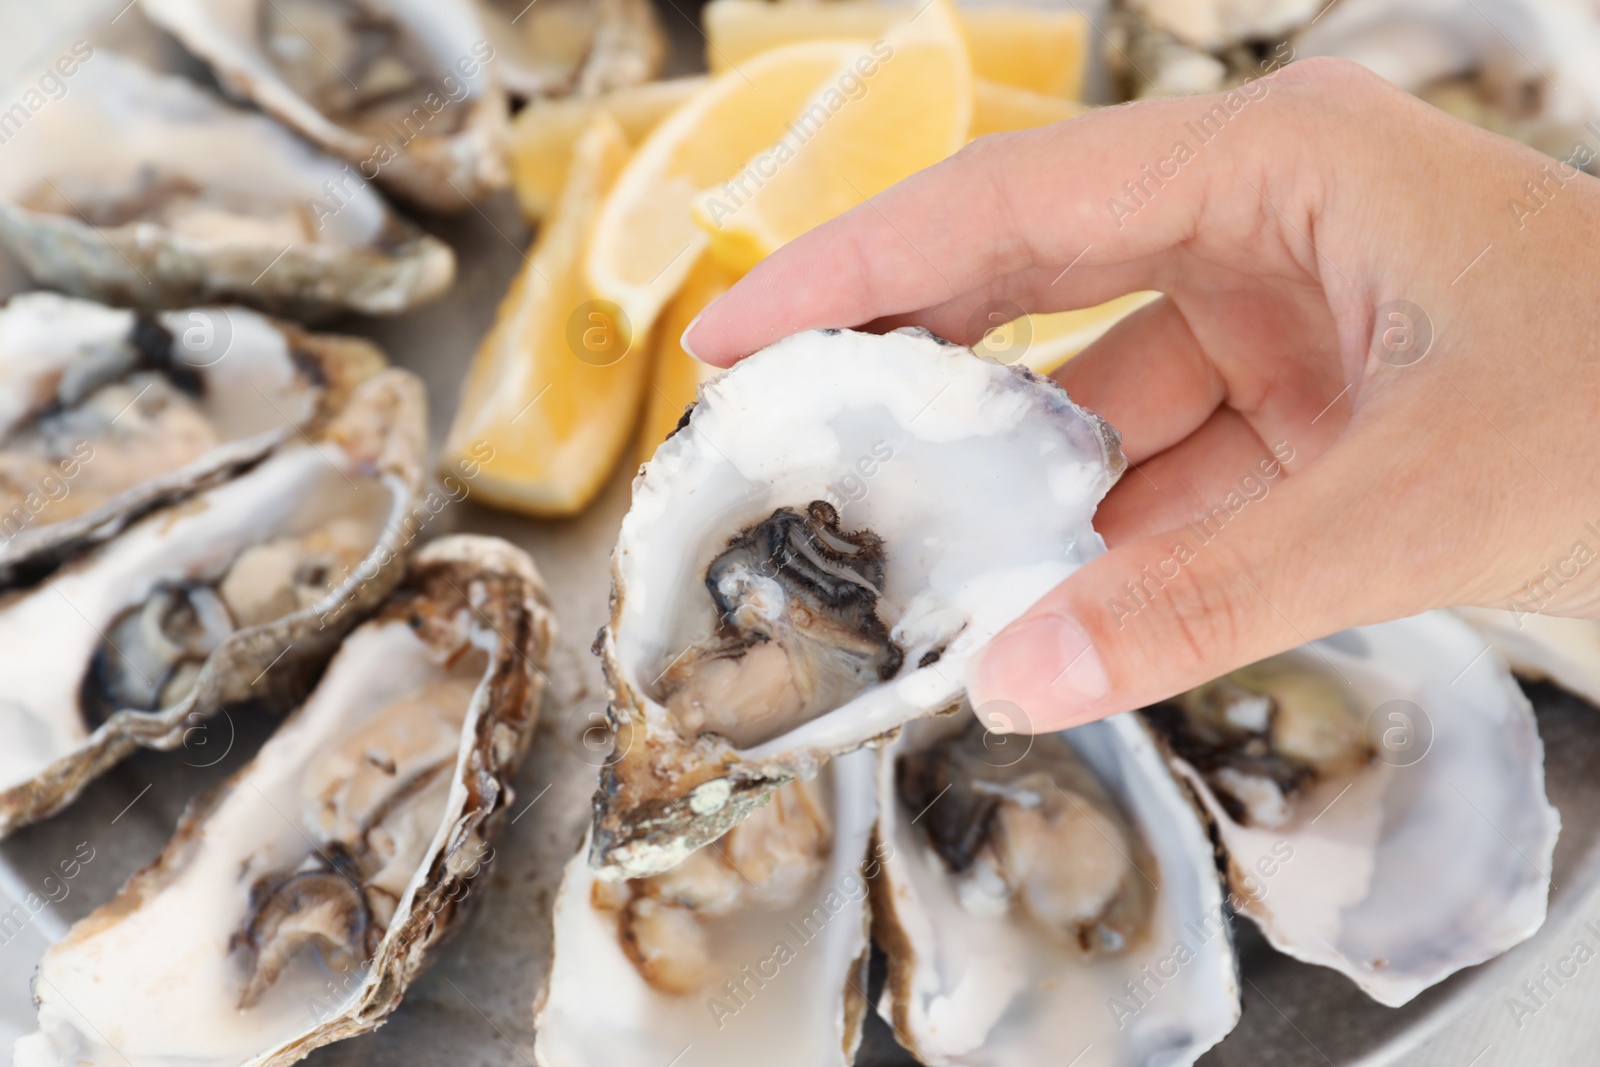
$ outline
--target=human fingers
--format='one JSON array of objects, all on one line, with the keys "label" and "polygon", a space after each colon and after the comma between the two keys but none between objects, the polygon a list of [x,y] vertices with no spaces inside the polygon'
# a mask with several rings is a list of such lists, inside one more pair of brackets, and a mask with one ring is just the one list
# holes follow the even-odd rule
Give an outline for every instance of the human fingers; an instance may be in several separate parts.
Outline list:
[{"label": "human fingers", "polygon": [[[1127,542],[1094,559],[1044,597],[976,654],[968,670],[969,694],[974,708],[1002,700],[1018,707],[1030,733],[1057,730],[1164,699],[1241,665],[1298,645],[1345,625],[1408,612],[1365,596],[1340,605],[1329,591],[1350,589],[1356,572],[1378,565],[1362,542],[1374,527],[1361,505],[1330,508],[1334,480],[1290,479],[1270,497],[1239,512],[1222,535],[1205,541],[1188,529],[1173,529]],[[1347,619],[1352,611],[1374,613],[1371,618]]]},{"label": "human fingers", "polygon": [[[1264,178],[1237,180],[1261,167],[1296,168],[1298,159],[1274,133],[1299,113],[1293,106],[1266,105],[1261,122],[1241,123],[1230,152],[1197,154],[1184,175],[1141,203],[1135,225],[1108,207],[1151,162],[1171,155],[1174,135],[1210,98],[1154,101],[1104,110],[1043,129],[987,137],[791,242],[758,265],[685,331],[685,347],[704,360],[723,366],[789,333],[815,327],[850,326],[945,303],[1019,271],[1047,266],[1130,267],[1125,290],[1160,287],[1174,248],[1197,233],[1203,215],[1225,226],[1276,229],[1278,214],[1263,220],[1259,199]],[[1316,212],[1311,184],[1290,182],[1276,195],[1282,219],[1303,218]],[[1061,279],[1064,307],[1097,302],[1085,294],[1095,271],[1071,271]],[[1276,74],[1241,90],[1263,99],[1283,74]],[[1256,241],[1268,258],[1286,242]],[[1337,65],[1321,64],[1314,71],[1338,70]]]}]

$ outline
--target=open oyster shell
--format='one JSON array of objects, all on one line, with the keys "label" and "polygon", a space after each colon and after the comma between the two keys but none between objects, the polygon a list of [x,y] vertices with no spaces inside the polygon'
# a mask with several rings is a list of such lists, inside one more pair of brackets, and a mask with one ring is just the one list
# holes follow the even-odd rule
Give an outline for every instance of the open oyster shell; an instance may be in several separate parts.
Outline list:
[{"label": "open oyster shell", "polygon": [[414,529],[411,514],[422,477],[425,419],[422,384],[407,372],[389,369],[364,382],[318,440],[281,448],[248,472],[179,503],[157,510],[94,550],[0,600],[0,730],[9,740],[0,751],[0,835],[62,809],[92,779],[139,745],[170,749],[181,741],[184,731],[226,704],[257,700],[271,707],[299,697],[307,678],[343,634],[397,582]]},{"label": "open oyster shell", "polygon": [[701,387],[699,403],[642,471],[613,556],[612,616],[599,638],[620,757],[602,771],[590,856],[604,878],[637,877],[665,870],[742,819],[764,796],[789,779],[810,777],[828,758],[889,738],[908,719],[954,709],[963,699],[967,656],[1102,546],[1089,519],[1123,466],[1115,432],[1073,403],[1057,385],[914,330],[882,335],[818,330],[783,340]]},{"label": "open oyster shell", "polygon": [[697,1049],[685,1063],[761,1064],[776,1067],[847,1067],[854,1060],[866,1003],[869,917],[867,881],[880,862],[869,850],[876,811],[873,793],[875,754],[863,750],[835,760],[811,781],[793,781],[773,792],[751,817],[663,874],[626,883],[599,881],[583,850],[567,865],[554,907],[554,939],[550,972],[536,1008],[535,1059],[540,1067],[658,1067],[685,1046]]},{"label": "open oyster shell", "polygon": [[313,694],[231,781],[194,803],[161,855],[43,956],[35,982],[40,1030],[17,1042],[17,1065],[278,1065],[296,1062],[315,1048],[380,1026],[467,911],[511,799],[510,783],[535,726],[552,623],[541,582],[526,554],[495,538],[452,537],[425,547],[377,615],[346,638]]},{"label": "open oyster shell", "polygon": [[1600,620],[1547,615],[1530,611],[1508,611],[1470,607],[1452,609],[1470,625],[1501,655],[1519,675],[1535,681],[1547,680],[1595,705],[1600,705]]},{"label": "open oyster shell", "polygon": [[504,155],[508,118],[507,95],[490,74],[495,54],[471,0],[142,0],[146,13],[210,65],[221,83],[326,150],[355,166],[354,186],[370,180],[398,196],[433,210],[456,211],[509,181]]},{"label": "open oyster shell", "polygon": [[535,6],[512,0],[474,0],[495,52],[494,73],[512,94],[525,98],[572,94],[591,95],[642,83],[658,76],[666,57],[668,43],[650,0],[543,0]]},{"label": "open oyster shell", "polygon": [[15,133],[13,162],[0,172],[0,235],[39,282],[76,294],[138,308],[173,308],[220,299],[245,303],[296,316],[344,310],[380,315],[402,311],[445,291],[454,277],[454,257],[449,247],[398,216],[347,164],[316,151],[267,117],[230,107],[184,78],[160,74],[103,49],[74,76],[73,91]]},{"label": "open oyster shell", "polygon": [[1445,611],[1342,632],[1239,672],[1142,713],[1166,741],[1174,770],[1193,786],[1214,822],[1239,912],[1254,920],[1274,946],[1293,957],[1339,970],[1379,1002],[1396,1007],[1461,968],[1489,959],[1531,936],[1544,922],[1559,816],[1544,797],[1543,748],[1530,706],[1503,664],[1465,624]]},{"label": "open oyster shell", "polygon": [[382,353],[363,339],[311,333],[244,309],[211,307],[147,315],[44,292],[15,295],[0,311],[0,586],[48,569],[88,543],[104,539],[148,509],[202,489],[286,442],[320,434],[358,386],[386,365]]},{"label": "open oyster shell", "polygon": [[899,740],[881,750],[878,783],[881,869],[873,884],[873,932],[889,957],[890,973],[878,1008],[900,1041],[924,1063],[1012,1067],[1069,1060],[1081,1067],[1191,1063],[1234,1028],[1240,1013],[1239,986],[1228,918],[1206,827],[1141,723],[1127,714],[1058,734],[996,736],[965,715],[908,723]]},{"label": "open oyster shell", "polygon": [[1123,0],[1123,6],[1139,15],[1147,27],[1175,39],[1186,47],[1201,51],[1217,52],[1244,42],[1281,39],[1308,22],[1331,0]]},{"label": "open oyster shell", "polygon": [[[1600,118],[1600,72],[1593,59],[1600,46],[1600,12],[1592,3],[1542,0],[1341,0],[1292,39],[1298,56],[1339,56],[1362,64],[1397,85],[1466,120],[1517,139],[1575,167],[1597,173],[1597,158],[1584,125]],[[1514,197],[1530,214],[1542,205],[1538,195],[1519,189]],[[1558,171],[1563,179],[1575,176],[1569,171]]]}]

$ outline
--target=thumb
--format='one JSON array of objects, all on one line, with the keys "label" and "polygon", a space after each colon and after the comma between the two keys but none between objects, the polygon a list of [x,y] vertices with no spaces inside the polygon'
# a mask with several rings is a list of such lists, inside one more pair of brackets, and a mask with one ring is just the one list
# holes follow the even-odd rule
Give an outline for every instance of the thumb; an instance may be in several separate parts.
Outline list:
[{"label": "thumb", "polygon": [[[1033,733],[1062,729],[1161,700],[1261,658],[1297,646],[1355,621],[1334,618],[1340,600],[1330,591],[1352,587],[1339,576],[1339,556],[1356,554],[1349,540],[1343,540],[1308,487],[1291,481],[1265,499],[1247,502],[1237,515],[1221,509],[1179,528],[1117,547],[1093,560],[1044,597],[976,654],[968,670],[970,701],[980,716]],[[984,707],[1000,700],[1004,711]]]}]

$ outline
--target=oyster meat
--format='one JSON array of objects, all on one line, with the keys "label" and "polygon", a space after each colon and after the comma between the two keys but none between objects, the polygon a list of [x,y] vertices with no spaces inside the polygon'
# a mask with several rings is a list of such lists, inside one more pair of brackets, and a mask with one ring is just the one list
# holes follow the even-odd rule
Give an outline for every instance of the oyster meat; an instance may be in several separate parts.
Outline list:
[{"label": "oyster meat", "polygon": [[876,810],[873,795],[874,755],[859,751],[836,760],[811,781],[793,781],[777,789],[743,822],[663,873],[623,882],[598,880],[583,850],[567,865],[555,905],[553,958],[536,1010],[535,1059],[541,1067],[661,1067],[662,1057],[689,1045],[684,1064],[747,1064],[846,1067],[853,1062],[866,1003],[868,947],[868,877],[878,868],[877,856],[869,851]]},{"label": "oyster meat", "polygon": [[1500,659],[1461,621],[1444,611],[1338,633],[1142,712],[1166,742],[1174,770],[1194,787],[1215,825],[1239,912],[1254,920],[1275,947],[1294,957],[1340,970],[1380,1003],[1397,1007],[1457,970],[1487,960],[1531,936],[1544,921],[1559,816],[1544,796],[1543,749],[1529,704]]},{"label": "oyster meat", "polygon": [[902,1043],[924,1063],[1016,1067],[1055,1060],[1090,1065],[1190,1064],[1231,1030],[1240,1016],[1239,988],[1228,920],[1205,826],[1138,721],[1125,715],[1060,734],[992,735],[971,714],[909,723],[899,740],[882,750],[878,778],[883,864],[873,887],[873,932],[889,957],[889,976],[878,1009]]},{"label": "oyster meat", "polygon": [[284,1065],[300,1060],[316,1047],[378,1027],[463,917],[488,864],[511,797],[509,783],[533,735],[552,625],[540,579],[525,554],[498,539],[456,536],[425,547],[377,615],[347,637],[312,695],[232,780],[191,807],[167,848],[108,903],[77,924],[41,960],[35,987],[40,1029],[16,1043],[18,1067],[53,1065]]},{"label": "oyster meat", "polygon": [[396,214],[350,165],[315,150],[267,117],[230,107],[184,78],[156,73],[131,60],[102,49],[74,76],[73,91],[16,132],[16,160],[0,174],[0,235],[39,282],[81,296],[142,308],[175,308],[214,300],[237,301],[295,316],[346,310],[375,314],[397,313],[442,293],[454,278],[454,257],[449,247]]},{"label": "oyster meat", "polygon": [[25,571],[44,571],[83,545],[115,533],[120,525],[154,506],[194,492],[302,434],[319,434],[359,384],[384,367],[383,355],[362,339],[313,334],[240,308],[197,308],[151,316],[40,291],[14,296],[0,311],[0,587]]},{"label": "oyster meat", "polygon": [[508,118],[507,95],[490,73],[495,54],[472,0],[142,0],[147,15],[209,64],[224,87],[251,101],[316,145],[354,165],[353,186],[374,182],[387,191],[432,210],[456,211],[508,181],[504,155]]},{"label": "oyster meat", "polygon": [[1123,466],[1114,431],[1073,403],[1057,385],[914,330],[883,335],[824,330],[787,338],[702,387],[698,405],[642,471],[613,556],[612,618],[598,639],[621,756],[603,770],[592,840],[593,860],[607,878],[645,876],[667,869],[738,822],[769,792],[790,779],[810,777],[828,758],[886,739],[911,718],[955,709],[963,697],[967,656],[1102,546],[1089,519]]},{"label": "oyster meat", "polygon": [[319,440],[284,447],[238,477],[151,513],[102,545],[0,600],[0,728],[9,741],[0,751],[0,834],[52,814],[72,801],[89,781],[140,744],[165,748],[178,744],[186,730],[225,704],[256,700],[273,707],[303,696],[303,685],[339,639],[399,578],[421,480],[425,429],[422,385],[407,372],[389,369],[363,382]]}]

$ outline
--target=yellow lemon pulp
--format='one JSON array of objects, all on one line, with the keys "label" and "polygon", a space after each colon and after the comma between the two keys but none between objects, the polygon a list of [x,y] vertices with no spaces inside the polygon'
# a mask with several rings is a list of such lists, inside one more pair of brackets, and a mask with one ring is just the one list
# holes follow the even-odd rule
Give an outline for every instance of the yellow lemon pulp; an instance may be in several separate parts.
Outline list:
[{"label": "yellow lemon pulp", "polygon": [[741,272],[800,234],[840,214],[913,173],[946,158],[966,141],[972,121],[973,78],[962,32],[950,0],[933,0],[918,16],[894,26],[882,40],[855,50],[794,113],[782,137],[749,157],[733,176],[710,186],[695,204],[695,218],[710,236],[713,253],[724,265]]},{"label": "yellow lemon pulp", "polygon": [[647,340],[619,327],[618,317],[587,289],[579,264],[604,197],[629,157],[627,138],[614,119],[601,113],[577,140],[566,186],[473,360],[442,458],[443,468],[459,475],[473,471],[472,490],[491,503],[540,516],[567,516],[580,512],[600,490],[633,432],[650,371]]},{"label": "yellow lemon pulp", "polygon": [[719,77],[662,121],[639,147],[602,207],[584,263],[593,292],[621,305],[634,330],[643,334],[678,288],[709,240],[690,215],[698,191],[735,173],[751,155],[783,137],[787,124],[820,83],[862,47],[834,42],[808,42],[774,49]]},{"label": "yellow lemon pulp", "polygon": [[595,96],[576,96],[531,102],[513,120],[510,141],[510,155],[514,186],[522,212],[531,219],[538,219],[551,212],[565,182],[575,140],[597,114],[605,112],[614,118],[631,144],[638,145],[664,117],[706,86],[710,79],[702,75],[646,83]]},{"label": "yellow lemon pulp", "polygon": [[[1065,8],[1018,7],[969,9],[960,13],[977,77],[1057,97],[1081,98],[1088,51],[1089,24],[1081,13]],[[899,4],[854,0],[819,3],[789,3],[766,0],[712,0],[703,9],[703,21],[708,39],[707,60],[712,73],[727,71],[776,46],[800,40],[880,39],[890,27],[914,14],[922,2]]]}]

